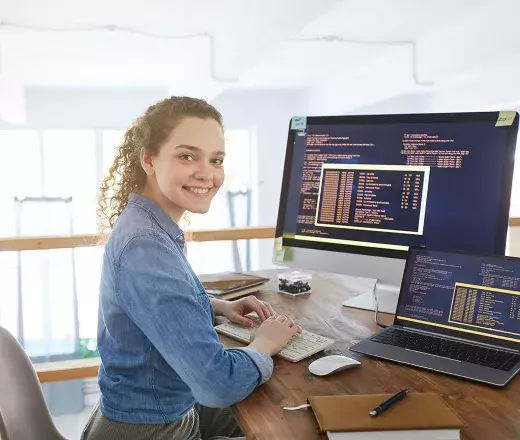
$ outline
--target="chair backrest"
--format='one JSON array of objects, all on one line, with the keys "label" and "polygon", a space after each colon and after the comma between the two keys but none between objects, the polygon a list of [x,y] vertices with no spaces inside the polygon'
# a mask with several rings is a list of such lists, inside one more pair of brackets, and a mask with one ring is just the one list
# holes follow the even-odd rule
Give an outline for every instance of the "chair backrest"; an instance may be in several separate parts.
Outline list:
[{"label": "chair backrest", "polygon": [[0,326],[0,430],[1,440],[66,440],[59,432],[55,426],[46,404],[41,386],[31,361],[17,340],[5,329]]}]

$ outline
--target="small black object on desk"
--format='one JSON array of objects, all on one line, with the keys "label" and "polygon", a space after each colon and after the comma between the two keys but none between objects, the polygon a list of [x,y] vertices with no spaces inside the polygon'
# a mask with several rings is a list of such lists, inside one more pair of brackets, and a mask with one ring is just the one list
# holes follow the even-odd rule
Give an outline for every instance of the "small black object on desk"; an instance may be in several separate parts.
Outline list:
[{"label": "small black object on desk", "polygon": [[310,285],[306,282],[301,281],[297,281],[291,284],[289,284],[287,280],[280,280],[279,283],[279,290],[290,293],[294,294],[298,293],[302,293],[310,291],[311,289]]},{"label": "small black object on desk", "polygon": [[303,294],[311,291],[311,285],[312,275],[297,271],[290,272],[282,273],[278,275],[278,290],[283,293],[286,293],[294,295]]},{"label": "small black object on desk", "polygon": [[390,398],[369,412],[370,416],[374,417],[381,413],[400,400],[407,396],[409,390],[405,389]]}]

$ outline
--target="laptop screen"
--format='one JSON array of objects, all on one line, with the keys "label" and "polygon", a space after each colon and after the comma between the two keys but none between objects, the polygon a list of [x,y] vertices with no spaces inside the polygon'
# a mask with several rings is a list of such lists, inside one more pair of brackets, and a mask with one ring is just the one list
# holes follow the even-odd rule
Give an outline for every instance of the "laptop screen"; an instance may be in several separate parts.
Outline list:
[{"label": "laptop screen", "polygon": [[492,256],[411,248],[405,269],[396,316],[395,324],[421,328],[446,333],[457,332],[459,337],[497,343],[502,342],[508,345],[512,342],[520,342],[520,259],[500,256]]}]

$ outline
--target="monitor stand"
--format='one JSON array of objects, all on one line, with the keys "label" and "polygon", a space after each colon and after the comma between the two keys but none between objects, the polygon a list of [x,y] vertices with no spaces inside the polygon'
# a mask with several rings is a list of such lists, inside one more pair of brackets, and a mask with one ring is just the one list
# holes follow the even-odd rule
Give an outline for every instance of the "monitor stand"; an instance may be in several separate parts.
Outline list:
[{"label": "monitor stand", "polygon": [[[385,313],[395,314],[399,295],[400,287],[398,286],[377,282],[375,285],[375,291],[378,301],[378,311]],[[367,310],[375,311],[376,306],[373,291],[369,291],[343,302],[343,306]]]}]

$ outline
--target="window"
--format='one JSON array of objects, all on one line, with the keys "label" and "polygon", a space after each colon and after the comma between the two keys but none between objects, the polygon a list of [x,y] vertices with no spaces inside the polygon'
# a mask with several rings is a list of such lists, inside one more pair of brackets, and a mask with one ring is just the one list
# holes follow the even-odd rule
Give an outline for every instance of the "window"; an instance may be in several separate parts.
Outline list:
[{"label": "window", "polygon": [[[93,130],[0,130],[0,149],[5,157],[10,157],[10,165],[0,176],[0,236],[63,235],[94,233],[96,229],[95,207],[97,187],[95,134]],[[46,251],[31,251],[0,253],[0,262],[4,279],[0,311],[0,323],[18,337],[31,357],[44,358],[57,354],[73,353],[83,332],[79,330],[78,313],[82,321],[91,310],[90,304],[97,304],[98,285],[94,290],[89,283],[89,301],[85,300],[85,272],[89,271],[89,277],[99,280],[99,249],[87,250],[94,251],[90,258],[84,258],[81,250],[61,249]],[[95,314],[85,322],[96,321]],[[49,200],[49,196],[65,200]],[[76,303],[83,305],[80,313]],[[87,324],[82,327],[92,331]],[[71,202],[64,201],[71,196]],[[26,200],[27,196],[36,200]]]},{"label": "window", "polygon": [[[42,193],[47,196],[72,197],[71,209],[72,209],[73,226],[70,232],[64,227],[60,234],[76,233],[74,234],[92,233],[96,232],[96,219],[95,215],[97,187],[96,170],[96,156],[94,130],[49,130],[43,132],[43,140],[42,173],[43,177],[42,188]],[[45,225],[50,229],[52,225]],[[57,220],[55,215],[53,220]]]},{"label": "window", "polygon": [[17,235],[14,205],[14,196],[22,197],[30,195],[41,196],[41,157],[39,132],[31,130],[0,130],[0,153],[4,161],[4,166],[0,175],[0,213],[0,236],[13,236]]},{"label": "window", "polygon": [[[214,229],[251,226],[252,193],[257,189],[252,180],[252,171],[250,130],[230,130],[225,132],[226,146],[226,157],[224,163],[226,178],[223,186],[219,191],[212,202],[209,212],[203,215],[190,214],[190,229]],[[211,273],[229,270],[245,270],[250,268],[247,263],[251,260],[251,255],[257,252],[257,242],[252,243],[231,241],[219,242],[188,243],[188,258],[196,273]],[[209,254],[213,258],[206,258]]]},{"label": "window", "polygon": [[118,147],[121,143],[123,139],[124,131],[118,130],[107,130],[103,132],[103,141],[102,174],[101,178],[104,178],[108,173],[109,168],[112,164],[114,160],[116,151]]},{"label": "window", "polygon": [[[0,130],[0,152],[11,160],[0,175],[0,236],[59,235],[96,233],[96,197],[101,178],[105,177],[114,158],[115,148],[120,144],[124,132],[120,130],[95,131],[91,130]],[[0,294],[0,323],[20,338],[23,332],[23,343],[30,356],[44,359],[54,355],[73,354],[78,348],[77,334],[81,338],[96,338],[98,297],[103,247],[43,251],[0,252],[0,264],[2,268],[2,290]],[[226,131],[227,156],[225,161],[226,181],[213,202],[210,212],[204,215],[191,215],[191,229],[218,229],[233,226],[244,227],[251,223],[251,194],[257,189],[252,181],[252,173],[250,132],[246,130]],[[197,273],[204,273],[233,270],[238,262],[245,269],[256,249],[257,241],[250,241],[255,243],[228,242],[189,243],[187,256]],[[72,202],[26,202],[15,205],[14,196],[22,197],[72,197]],[[21,292],[23,319],[19,323],[19,292]],[[17,224],[16,207],[19,207],[19,220]],[[22,281],[18,286],[19,274]]]}]

